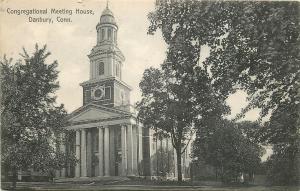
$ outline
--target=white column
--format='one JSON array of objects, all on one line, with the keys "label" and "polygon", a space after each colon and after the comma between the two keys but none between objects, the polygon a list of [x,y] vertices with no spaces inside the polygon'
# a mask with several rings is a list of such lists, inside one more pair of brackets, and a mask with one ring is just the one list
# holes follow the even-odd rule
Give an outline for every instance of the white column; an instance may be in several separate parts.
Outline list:
[{"label": "white column", "polygon": [[167,156],[167,162],[166,160],[167,166],[167,172],[168,172],[167,176],[169,176],[170,172],[169,168],[170,170],[170,164],[169,163],[170,161],[169,156],[170,158],[169,153],[170,155],[169,148],[169,137],[167,137],[166,140],[166,150],[167,154],[166,152]]},{"label": "white column", "polygon": [[[66,154],[66,146],[63,140],[61,140],[60,149],[61,152],[65,154]],[[66,167],[63,167],[61,171],[61,175],[60,173],[61,177],[65,177],[66,175]],[[64,139],[64,137],[61,138]]]},{"label": "white column", "polygon": [[87,170],[86,170],[88,178],[89,177],[91,177],[92,173],[92,133],[90,129],[86,130],[86,135],[87,133],[86,140],[86,166]]},{"label": "white column", "polygon": [[138,149],[137,151],[138,145],[138,139],[137,134],[138,136],[137,127],[135,124],[132,128],[133,128],[132,134],[133,142],[133,174],[136,175],[138,174],[138,159],[137,154],[138,156]]},{"label": "white column", "polygon": [[82,177],[86,177],[87,175],[87,170],[86,166],[87,168],[86,161],[86,131],[87,130],[83,129],[81,131],[81,175]]},{"label": "white column", "polygon": [[129,124],[127,126],[127,170],[128,168],[127,173],[127,175],[132,176],[133,174],[133,140],[132,133],[133,133],[132,129],[132,125],[130,124]]},{"label": "white column", "polygon": [[141,173],[142,173],[141,165],[143,158],[142,141],[143,140],[142,127],[140,126],[138,126],[138,168],[139,166],[138,172]]},{"label": "white column", "polygon": [[80,177],[80,132],[78,129],[76,132],[76,146],[75,144],[76,150],[76,158],[78,161],[78,163],[76,163],[75,172],[75,177]]},{"label": "white column", "polygon": [[101,127],[98,128],[99,132],[99,149],[98,153],[99,161],[99,176],[103,176],[104,175],[103,166],[104,166],[103,163],[104,165],[103,160],[103,154],[104,156],[103,149],[103,143],[104,145],[103,138],[103,128]]},{"label": "white column", "polygon": [[[23,171],[19,170],[17,172],[17,180],[22,181],[22,172]],[[56,177],[60,177],[58,176],[60,175],[56,176]],[[56,172],[57,174],[57,171]],[[59,172],[59,171],[58,170],[58,172]]]},{"label": "white column", "polygon": [[107,125],[104,130],[104,159],[105,171],[104,175],[107,176],[111,175],[108,173],[110,172],[109,165],[110,167],[109,161],[110,163],[109,158],[109,153],[110,155],[109,150],[109,128]]},{"label": "white column", "polygon": [[126,133],[126,126],[122,125],[121,128],[121,140],[122,156],[122,170],[121,174],[122,176],[126,176],[127,174],[127,148]]}]

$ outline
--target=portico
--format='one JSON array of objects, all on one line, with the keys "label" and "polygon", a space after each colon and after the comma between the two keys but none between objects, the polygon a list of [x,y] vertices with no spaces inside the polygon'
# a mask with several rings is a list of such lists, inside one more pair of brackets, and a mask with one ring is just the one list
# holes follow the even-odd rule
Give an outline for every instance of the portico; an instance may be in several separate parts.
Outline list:
[{"label": "portico", "polygon": [[[79,161],[75,167],[75,177],[113,176],[131,176],[138,175],[139,170],[138,167],[138,162],[141,162],[142,153],[140,153],[142,150],[142,128],[137,125],[134,117],[130,113],[112,108],[108,108],[93,104],[89,104],[84,106],[73,113],[69,119],[70,125],[65,128],[75,131],[76,152],[76,157]],[[110,116],[110,118],[102,117],[104,116]],[[93,117],[93,116],[96,112],[97,116]]]}]

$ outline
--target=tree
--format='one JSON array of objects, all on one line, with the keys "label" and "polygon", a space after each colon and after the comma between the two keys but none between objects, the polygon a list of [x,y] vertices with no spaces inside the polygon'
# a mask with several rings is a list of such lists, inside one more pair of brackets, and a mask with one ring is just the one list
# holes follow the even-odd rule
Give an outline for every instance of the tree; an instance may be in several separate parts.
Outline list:
[{"label": "tree", "polygon": [[211,165],[215,167],[223,182],[228,183],[233,182],[231,181],[237,182],[239,177],[243,174],[248,174],[251,178],[258,169],[260,165],[260,158],[263,154],[261,146],[246,137],[242,129],[237,126],[245,125],[243,124],[236,125],[238,124],[224,120],[220,120],[217,122],[215,122],[215,126],[210,126],[210,128],[206,128],[206,127],[198,129],[197,137],[194,144],[194,148],[193,156],[198,158],[198,160],[204,160],[205,163]]},{"label": "tree", "polygon": [[139,112],[138,115],[139,120],[146,126],[154,128],[157,132],[157,136],[168,136],[168,133],[170,133],[172,144],[176,151],[177,160],[178,178],[179,181],[182,181],[181,162],[181,155],[185,150],[188,143],[193,133],[192,129],[192,115],[190,115],[191,111],[189,109],[192,107],[187,106],[186,99],[182,100],[183,92],[187,92],[183,89],[180,90],[180,85],[177,85],[171,82],[171,78],[166,74],[162,71],[158,69],[151,68],[145,70],[142,81],[140,83],[140,87],[142,91],[143,99],[137,104]]},{"label": "tree", "polygon": [[[200,48],[207,45],[210,49],[210,53],[203,63],[198,63],[205,68],[208,68],[214,92],[220,93],[225,97],[233,93],[238,89],[242,89],[248,93],[249,104],[238,117],[242,117],[246,112],[253,108],[257,107],[261,109],[260,117],[263,118],[270,112],[273,116],[277,109],[286,105],[294,105],[299,113],[300,72],[299,45],[300,41],[299,34],[300,29],[299,14],[299,2],[246,2],[200,1],[196,0],[184,1],[163,0],[157,1],[155,11],[149,14],[150,23],[149,30],[150,34],[154,33],[157,29],[161,29],[164,39],[168,45],[168,56],[176,54],[182,56],[181,61],[191,56],[188,54],[183,54],[179,51],[172,48],[176,44],[187,44],[194,60],[198,60],[201,55]],[[285,126],[280,125],[281,130],[277,131],[271,126],[267,126],[276,138],[282,140],[281,135],[290,136],[290,139],[295,141],[293,137],[293,132]],[[299,120],[288,122],[293,124],[292,126],[299,128]],[[294,148],[294,152],[299,153],[298,149]],[[293,145],[299,145],[296,141]],[[180,42],[178,42],[179,36],[181,37]],[[289,157],[296,156],[291,154]],[[299,130],[296,135],[299,136]],[[284,134],[278,132],[285,132]]]},{"label": "tree", "polygon": [[195,124],[202,120],[209,113],[214,113],[220,116],[228,111],[228,109],[224,103],[224,100],[217,99],[216,96],[212,91],[208,83],[209,79],[204,70],[198,69],[190,73],[186,73],[186,75],[180,76],[176,70],[169,68],[167,64],[163,64],[161,69],[150,68],[145,70],[142,81],[140,83],[140,87],[142,91],[142,100],[137,104],[139,112],[138,115],[139,120],[146,126],[155,129],[157,136],[171,136],[172,144],[176,151],[178,175],[178,181],[182,181],[181,162],[181,156],[190,142],[195,131]]},{"label": "tree", "polygon": [[300,120],[299,104],[292,105],[290,104],[282,104],[273,112],[270,120],[267,124],[267,128],[261,129],[261,141],[262,141],[268,144],[274,145],[273,150],[273,155],[268,159],[267,163],[269,167],[267,173],[269,180],[272,184],[276,184],[291,185],[299,184],[300,174],[300,141],[299,128],[297,120]]},{"label": "tree", "polygon": [[[199,64],[199,57],[200,47],[198,42],[196,42],[197,49],[194,45],[195,41],[191,39],[187,40],[187,31],[183,26],[175,34],[171,35],[173,25],[163,25],[163,32],[164,38],[168,45],[167,57],[165,61],[161,66],[161,69],[155,69],[151,68],[145,71],[140,86],[142,92],[143,100],[138,104],[139,110],[139,117],[144,124],[157,129],[160,134],[162,129],[162,131],[170,134],[174,148],[175,148],[177,155],[178,181],[182,181],[181,166],[181,156],[186,146],[191,139],[191,135],[195,132],[196,123],[198,123],[210,113],[215,113],[215,115],[220,117],[229,112],[228,108],[225,103],[225,96],[218,90],[211,86],[211,79],[208,72],[208,68]],[[149,29],[150,34],[155,30],[156,14],[150,14],[150,20],[152,24]],[[169,22],[167,16],[163,22]]]},{"label": "tree", "polygon": [[[206,45],[210,47],[210,54],[203,64],[208,67],[214,80],[213,85],[219,88],[226,87],[228,91],[237,88],[242,88],[246,90],[249,95],[250,104],[248,109],[254,106],[262,109],[262,115],[265,115],[269,109],[276,108],[280,102],[286,100],[288,101],[297,94],[297,85],[299,82],[299,32],[299,2],[221,2],[217,1],[209,2],[205,2],[196,0],[184,1],[161,0],[156,2],[156,11],[149,13],[150,24],[148,33],[152,34],[159,28],[162,30],[164,39],[170,47],[177,42],[173,40],[179,35],[183,37],[182,42],[190,45],[190,49],[195,59],[199,58],[201,46]],[[190,55],[182,55],[186,57]]]},{"label": "tree", "polygon": [[[34,55],[30,56],[24,48],[22,59],[13,64],[12,59],[8,60],[5,56],[1,62],[1,90],[2,94],[1,105],[1,162],[4,167],[13,173],[13,187],[16,188],[16,176],[18,170],[33,169],[46,173],[63,168],[67,158],[57,147],[61,144],[63,140],[60,135],[64,133],[62,126],[66,115],[63,105],[56,105],[56,99],[55,92],[59,87],[57,80],[58,74],[56,61],[50,64],[46,64],[46,58],[51,54],[46,51],[46,46],[40,49],[36,44]],[[72,162],[72,155],[70,159]]]}]

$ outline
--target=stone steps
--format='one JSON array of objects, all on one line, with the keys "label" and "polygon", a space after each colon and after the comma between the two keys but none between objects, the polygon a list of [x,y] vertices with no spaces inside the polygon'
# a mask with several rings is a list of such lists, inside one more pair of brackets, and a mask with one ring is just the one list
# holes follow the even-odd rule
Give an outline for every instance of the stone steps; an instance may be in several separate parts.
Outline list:
[{"label": "stone steps", "polygon": [[127,181],[131,179],[127,177],[117,176],[105,176],[103,177],[85,177],[67,178],[58,178],[54,180],[54,182],[59,183],[85,183],[102,182],[104,183],[109,182],[118,182]]}]

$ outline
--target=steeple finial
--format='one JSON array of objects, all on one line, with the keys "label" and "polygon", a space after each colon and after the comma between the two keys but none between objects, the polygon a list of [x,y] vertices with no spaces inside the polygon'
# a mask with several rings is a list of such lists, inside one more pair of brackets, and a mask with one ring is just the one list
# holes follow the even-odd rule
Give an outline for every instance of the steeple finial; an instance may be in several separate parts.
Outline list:
[{"label": "steeple finial", "polygon": [[107,0],[106,3],[106,8],[108,9],[109,0]]}]

